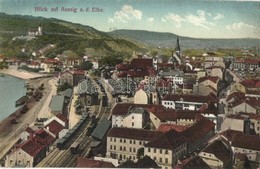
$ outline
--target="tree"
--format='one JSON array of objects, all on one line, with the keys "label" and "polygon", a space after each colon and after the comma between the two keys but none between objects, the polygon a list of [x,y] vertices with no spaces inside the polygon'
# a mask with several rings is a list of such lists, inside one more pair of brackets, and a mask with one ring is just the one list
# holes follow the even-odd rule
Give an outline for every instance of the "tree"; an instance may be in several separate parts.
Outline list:
[{"label": "tree", "polygon": [[93,66],[93,64],[89,61],[85,61],[81,64],[80,68],[84,70],[90,70]]}]

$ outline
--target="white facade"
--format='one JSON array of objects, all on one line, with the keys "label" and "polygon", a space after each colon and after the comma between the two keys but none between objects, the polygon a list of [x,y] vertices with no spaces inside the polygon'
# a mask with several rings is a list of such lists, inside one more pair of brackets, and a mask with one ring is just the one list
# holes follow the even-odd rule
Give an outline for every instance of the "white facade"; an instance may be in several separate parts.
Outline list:
[{"label": "white facade", "polygon": [[121,162],[127,161],[129,159],[135,161],[137,161],[137,153],[138,149],[144,147],[142,146],[148,142],[144,140],[138,140],[121,138],[111,137],[107,137],[107,150],[106,157],[110,157],[114,159],[118,159],[120,163]]},{"label": "white facade", "polygon": [[24,151],[21,149],[17,149],[6,156],[5,164],[5,168],[6,167],[10,168],[16,165],[28,167],[32,168],[33,166],[33,162],[34,158],[32,157]]},{"label": "white facade", "polygon": [[133,128],[138,128],[140,129],[144,127],[143,125],[144,123],[144,115],[140,113],[133,113],[126,115],[123,119],[123,123],[122,127]]},{"label": "white facade", "polygon": [[125,116],[121,115],[112,115],[112,127],[122,127],[123,125],[123,117]]},{"label": "white facade", "polygon": [[148,104],[149,102],[149,98],[145,91],[141,89],[137,91],[134,96],[134,103],[137,104]]}]

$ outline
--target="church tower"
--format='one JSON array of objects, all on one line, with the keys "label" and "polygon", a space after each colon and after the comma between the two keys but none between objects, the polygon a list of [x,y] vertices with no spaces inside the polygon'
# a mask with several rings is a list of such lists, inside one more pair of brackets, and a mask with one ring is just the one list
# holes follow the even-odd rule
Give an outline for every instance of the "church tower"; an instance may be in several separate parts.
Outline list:
[{"label": "church tower", "polygon": [[181,51],[179,41],[179,37],[177,35],[177,40],[175,50],[176,53],[180,56]]},{"label": "church tower", "polygon": [[40,24],[38,28],[38,35],[41,36],[42,36],[42,25]]}]

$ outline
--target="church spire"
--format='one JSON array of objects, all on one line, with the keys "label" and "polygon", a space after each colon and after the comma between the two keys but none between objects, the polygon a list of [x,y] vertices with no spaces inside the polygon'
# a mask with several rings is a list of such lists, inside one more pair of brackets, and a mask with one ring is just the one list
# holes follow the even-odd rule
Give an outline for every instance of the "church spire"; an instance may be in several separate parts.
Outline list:
[{"label": "church spire", "polygon": [[179,37],[177,35],[177,40],[175,50],[176,52],[180,52],[180,46],[179,41]]}]

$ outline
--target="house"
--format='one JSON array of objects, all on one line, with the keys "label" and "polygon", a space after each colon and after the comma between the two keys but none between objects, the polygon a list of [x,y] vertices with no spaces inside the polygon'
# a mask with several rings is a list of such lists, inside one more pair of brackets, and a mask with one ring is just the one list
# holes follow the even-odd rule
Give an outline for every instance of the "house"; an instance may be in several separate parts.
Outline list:
[{"label": "house", "polygon": [[223,69],[222,71],[223,68],[219,66],[214,66],[206,68],[206,76],[217,77],[221,80],[223,79]]},{"label": "house", "polygon": [[40,63],[40,68],[44,69],[42,71],[42,72],[47,73],[51,73],[55,72],[55,69],[60,67],[61,66],[61,62],[59,60],[55,59],[48,58],[44,60],[45,61]]},{"label": "house", "polygon": [[162,135],[157,137],[157,139],[149,142],[144,145],[144,155],[146,155],[153,159],[160,167],[164,169],[168,169],[172,168],[176,164],[178,160],[187,154],[187,143],[185,142],[185,138],[179,133],[173,130],[171,130]]},{"label": "house", "polygon": [[160,71],[159,74],[160,77],[163,78],[170,79],[170,81],[174,84],[183,84],[183,82],[184,72],[182,71],[171,71],[167,72],[163,71]]},{"label": "house", "polygon": [[56,95],[57,96],[53,96],[51,102],[49,106],[50,111],[55,114],[62,113],[64,112],[65,108],[65,98],[64,96]]},{"label": "house", "polygon": [[196,123],[182,132],[182,133],[185,138],[186,143],[187,141],[188,153],[190,153],[199,150],[204,147],[207,143],[208,140],[214,135],[215,131],[215,124],[211,121],[204,117],[203,116],[200,120],[196,121]]},{"label": "house", "polygon": [[203,105],[207,103],[209,106],[209,104],[213,104],[216,107],[218,100],[216,96],[212,94],[207,95],[207,96],[196,95],[192,95],[174,94],[168,94],[164,96],[162,100],[162,104],[164,107],[179,110],[197,110]]},{"label": "house", "polygon": [[70,85],[71,86],[75,86],[79,84],[79,82],[80,82],[85,79],[86,79],[85,75],[85,71],[83,70],[74,70],[70,71],[66,71],[61,74],[60,79],[60,85],[64,85],[66,83]]},{"label": "house", "polygon": [[102,161],[86,158],[81,157],[77,157],[76,166],[76,168],[115,168],[115,166],[110,162]]},{"label": "house", "polygon": [[257,98],[252,97],[248,97],[244,99],[242,99],[242,100],[231,103],[230,102],[229,108],[231,109],[230,112],[234,114],[236,114],[240,112],[251,113],[258,114],[260,111],[260,100]]},{"label": "house", "polygon": [[232,168],[234,160],[233,153],[231,146],[227,140],[225,140],[225,138],[220,137],[218,138],[213,139],[215,140],[211,140],[209,144],[200,152],[198,156],[206,163],[213,168],[218,168],[216,167],[223,168]]},{"label": "house", "polygon": [[220,78],[216,76],[204,76],[206,77],[202,77],[198,79],[198,83],[201,87],[201,85],[204,86],[210,86],[216,90],[218,89],[218,83],[220,80]]},{"label": "house", "polygon": [[204,61],[204,68],[206,69],[213,66],[218,63],[221,62],[223,63],[223,58],[221,57],[213,56],[216,54],[212,53],[205,53],[204,55],[203,53]]},{"label": "house", "polygon": [[37,165],[46,155],[46,146],[36,142],[30,139],[22,144],[23,145],[16,146],[14,150],[12,150],[10,154],[6,155],[5,163],[5,167],[11,168],[12,167],[16,165],[24,167],[29,167],[31,168]]},{"label": "house", "polygon": [[158,104],[159,102],[159,95],[157,91],[155,90],[153,86],[145,85],[141,85],[137,90],[135,93],[134,98],[134,103],[137,104]]},{"label": "house", "polygon": [[143,128],[146,126],[148,119],[148,113],[146,109],[145,108],[151,105],[133,104],[123,103],[121,104],[116,104],[112,111],[112,127],[122,127],[139,128]]},{"label": "house", "polygon": [[50,132],[50,133],[54,135],[55,138],[62,138],[59,136],[63,134],[60,133],[65,129],[65,126],[64,126],[55,120],[52,121],[48,124],[45,126],[46,130]]},{"label": "house", "polygon": [[227,130],[220,133],[222,135],[230,142],[234,153],[236,154],[240,153],[241,154],[245,154],[249,160],[250,161],[259,162],[260,144],[260,138],[258,135],[254,135],[244,134],[244,133],[232,130]]}]

